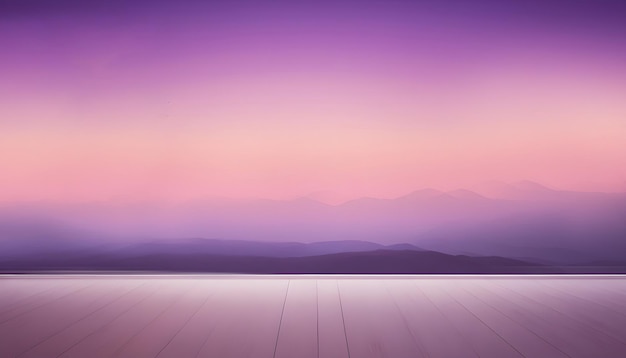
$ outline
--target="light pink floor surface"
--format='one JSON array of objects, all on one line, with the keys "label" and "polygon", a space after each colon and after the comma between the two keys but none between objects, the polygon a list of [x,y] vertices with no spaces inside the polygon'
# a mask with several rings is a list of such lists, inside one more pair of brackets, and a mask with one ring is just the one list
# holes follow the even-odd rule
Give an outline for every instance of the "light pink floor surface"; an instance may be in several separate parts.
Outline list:
[{"label": "light pink floor surface", "polygon": [[626,358],[626,276],[599,277],[421,276],[390,277],[382,276],[164,276],[57,276],[0,276],[0,357],[74,357],[85,358],[108,357],[172,357],[336,358],[405,357],[491,357],[495,358],[518,357],[559,357]]}]

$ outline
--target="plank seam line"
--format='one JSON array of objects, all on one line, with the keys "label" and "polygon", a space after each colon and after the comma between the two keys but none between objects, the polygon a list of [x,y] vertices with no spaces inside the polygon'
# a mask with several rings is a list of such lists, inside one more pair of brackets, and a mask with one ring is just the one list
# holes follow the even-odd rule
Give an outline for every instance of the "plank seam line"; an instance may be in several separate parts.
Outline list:
[{"label": "plank seam line", "polygon": [[29,303],[35,298],[45,294],[56,289],[58,289],[58,286],[53,286],[33,294],[28,295],[25,297],[23,297],[19,300],[10,304],[10,305],[3,307],[4,308],[8,308],[4,311],[0,312],[1,316],[12,311]]},{"label": "plank seam line", "polygon": [[391,292],[386,282],[385,287],[389,296],[394,304],[396,310],[400,316],[404,325],[411,337],[417,349],[424,357],[429,358],[430,356],[427,350],[423,345],[421,341],[410,326],[406,317],[406,315],[400,307],[395,296]]},{"label": "plank seam line", "polygon": [[458,300],[446,290],[443,291],[453,300],[462,307],[479,321],[486,327],[490,330],[498,337],[509,346],[523,357],[528,358],[520,351],[511,343],[503,337],[494,329],[488,324],[485,322],[476,314],[460,301]]},{"label": "plank seam line", "polygon": [[84,341],[90,337],[105,329],[114,322],[127,312],[147,299],[156,293],[159,287],[144,297],[143,298],[115,316],[113,319],[81,339],[77,342],[72,345],[56,356],[56,358],[60,357]]},{"label": "plank seam line", "polygon": [[105,304],[90,312],[86,315],[76,321],[72,322],[61,329],[52,334],[47,336],[42,340],[21,353],[17,356],[18,358],[24,355],[30,351],[36,348],[50,339],[65,331],[69,328],[85,320],[92,316],[96,313],[102,310],[125,297],[132,292],[142,287],[146,283],[143,283],[138,286],[132,288],[113,300],[112,300]]},{"label": "plank seam line", "polygon": [[320,358],[320,345],[319,324],[319,297],[318,280],[315,281],[316,285],[316,328],[317,348],[317,358]]},{"label": "plank seam line", "polygon": [[287,299],[291,280],[288,280],[288,282],[284,300],[281,313],[278,330],[274,349],[273,358],[275,358],[276,357],[277,349],[282,323],[283,318]]},{"label": "plank seam line", "polygon": [[190,292],[191,292],[192,288],[188,288],[184,293],[177,297],[167,304],[167,306],[162,309],[156,316],[151,319],[146,323],[120,346],[116,350],[113,355],[113,357],[117,357],[122,354],[122,353],[133,341],[138,336],[145,330],[149,328],[150,325],[156,321],[166,313],[172,307],[179,302]]},{"label": "plank seam line", "polygon": [[[587,299],[587,298],[572,294],[572,293],[565,290],[559,288],[553,285],[546,285],[543,283],[538,282],[538,284],[549,289],[560,292],[575,299],[575,300],[587,302],[598,307],[602,307],[606,310],[613,312],[626,317],[626,314],[622,311],[606,305],[600,302],[593,300]],[[556,297],[549,293],[544,290],[543,292],[553,297]]]},{"label": "plank seam line", "polygon": [[[611,342],[622,346],[626,345],[622,341],[618,340],[613,337],[608,335],[603,332],[598,330],[591,326],[586,325],[566,315],[559,312],[548,307],[557,314],[570,320],[577,324],[579,329],[590,329],[594,333],[601,336],[603,339],[611,341]],[[493,287],[498,287],[502,290],[506,290],[506,288],[495,285],[490,289],[479,284],[478,287],[488,294],[506,301],[515,307],[518,307],[518,309],[526,310],[526,308],[518,303],[506,298],[502,296],[505,293],[501,292],[493,291]],[[542,315],[537,313],[532,313],[532,315],[538,318],[540,322],[550,323],[553,321],[547,318]],[[525,300],[525,302],[530,302],[535,304],[539,303],[531,300]],[[568,328],[571,324],[571,321],[568,325]],[[526,297],[520,297],[523,299]]]},{"label": "plank seam line", "polygon": [[34,311],[40,308],[51,304],[61,300],[67,297],[87,289],[92,287],[95,285],[93,284],[88,285],[88,286],[77,289],[66,294],[58,297],[49,301],[46,301],[38,305],[5,320],[0,323],[0,325],[4,325],[4,324],[22,316]]},{"label": "plank seam line", "polygon": [[571,358],[571,356],[560,348],[537,333],[533,330],[527,327],[511,317],[496,307],[482,299],[478,297],[474,294],[463,287],[461,287],[464,291],[475,298],[475,299],[494,310],[500,313],[500,314],[516,324],[532,334],[558,351],[564,355]]},{"label": "plank seam line", "polygon": [[480,354],[477,351],[474,345],[462,331],[458,329],[458,328],[450,318],[449,316],[445,314],[443,310],[439,308],[435,301],[430,298],[424,291],[422,287],[417,286],[417,283],[415,283],[417,289],[424,298],[431,304],[448,323],[452,328],[459,336],[472,350],[475,355],[480,358]]},{"label": "plank seam line", "polygon": [[337,290],[338,294],[339,301],[341,313],[345,340],[346,344],[347,354],[348,352],[348,358],[351,358],[350,350],[347,335],[347,331],[345,321],[344,313],[341,295],[341,292],[339,288],[339,281],[336,281]]},{"label": "plank seam line", "polygon": [[515,290],[497,283],[493,283],[497,286],[520,297],[522,300],[533,302],[540,305],[565,317],[585,327],[593,330],[603,335],[604,337],[620,343],[623,345],[626,343],[622,338],[615,336],[612,333],[599,329],[595,326],[583,321],[575,316],[570,315],[570,314],[557,309],[545,303],[532,298]]},{"label": "plank seam line", "polygon": [[168,341],[155,356],[155,358],[159,356],[171,343],[178,335],[189,323],[206,304],[210,298],[214,295],[215,295],[215,292],[211,292],[198,307],[193,313]]}]

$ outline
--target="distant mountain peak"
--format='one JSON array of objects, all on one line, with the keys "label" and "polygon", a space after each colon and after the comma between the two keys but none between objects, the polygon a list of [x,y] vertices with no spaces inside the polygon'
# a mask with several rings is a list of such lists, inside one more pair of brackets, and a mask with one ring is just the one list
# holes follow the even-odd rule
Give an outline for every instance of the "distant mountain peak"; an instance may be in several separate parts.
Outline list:
[{"label": "distant mountain peak", "polygon": [[553,189],[551,189],[544,185],[537,182],[532,181],[528,180],[523,180],[510,184],[517,189],[523,190],[544,191],[553,191]]},{"label": "distant mountain peak", "polygon": [[458,189],[446,192],[446,194],[452,197],[462,199],[487,199],[486,197],[476,192],[470,190],[464,189]]},{"label": "distant mountain peak", "polygon": [[341,195],[335,192],[327,190],[319,190],[321,191],[316,191],[309,194],[304,197],[318,202],[320,202],[329,205],[338,205],[345,202],[350,199],[344,195]]},{"label": "distant mountain peak", "polygon": [[528,180],[522,180],[511,183],[507,183],[499,181],[489,181],[481,183],[473,187],[472,189],[479,194],[489,198],[522,200],[529,199],[539,199],[559,192],[540,183]]},{"label": "distant mountain peak", "polygon": [[430,198],[438,196],[445,194],[445,193],[439,190],[434,189],[430,188],[426,188],[424,189],[416,190],[410,193],[397,198],[398,199],[409,199],[417,198],[421,199],[426,198]]}]

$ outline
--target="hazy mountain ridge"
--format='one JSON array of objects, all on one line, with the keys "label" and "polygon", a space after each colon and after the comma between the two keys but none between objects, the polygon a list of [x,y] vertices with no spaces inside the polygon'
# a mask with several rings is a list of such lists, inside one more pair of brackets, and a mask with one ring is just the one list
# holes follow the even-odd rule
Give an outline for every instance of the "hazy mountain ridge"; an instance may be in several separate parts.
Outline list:
[{"label": "hazy mountain ridge", "polygon": [[118,248],[118,252],[128,255],[137,253],[141,254],[154,253],[208,254],[213,255],[238,256],[279,257],[304,257],[349,252],[364,252],[378,250],[404,250],[421,251],[423,250],[411,244],[393,245],[385,245],[364,241],[351,240],[337,241],[325,241],[309,243],[291,242],[257,242],[251,241],[195,238],[196,239],[168,240],[154,241],[134,244]]}]

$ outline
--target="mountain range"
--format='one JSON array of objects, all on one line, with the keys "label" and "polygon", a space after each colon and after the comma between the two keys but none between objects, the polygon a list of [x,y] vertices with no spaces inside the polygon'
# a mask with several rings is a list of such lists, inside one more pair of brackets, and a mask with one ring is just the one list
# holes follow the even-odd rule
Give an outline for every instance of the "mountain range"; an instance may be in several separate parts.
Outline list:
[{"label": "mountain range", "polygon": [[19,258],[63,256],[70,252],[94,255],[115,253],[115,257],[136,257],[150,255],[202,255],[214,257],[235,257],[287,259],[373,252],[389,257],[405,252],[415,255],[425,252],[436,252],[452,256],[497,257],[543,266],[582,265],[601,262],[619,265],[626,260],[626,194],[554,190],[537,183],[525,181],[511,184],[492,182],[479,185],[471,190],[461,189],[447,192],[431,189],[419,190],[397,198],[359,198],[331,205],[306,197],[287,200],[217,198],[181,203],[90,203],[69,204],[39,203],[3,205],[0,209],[0,260],[15,260]]}]

